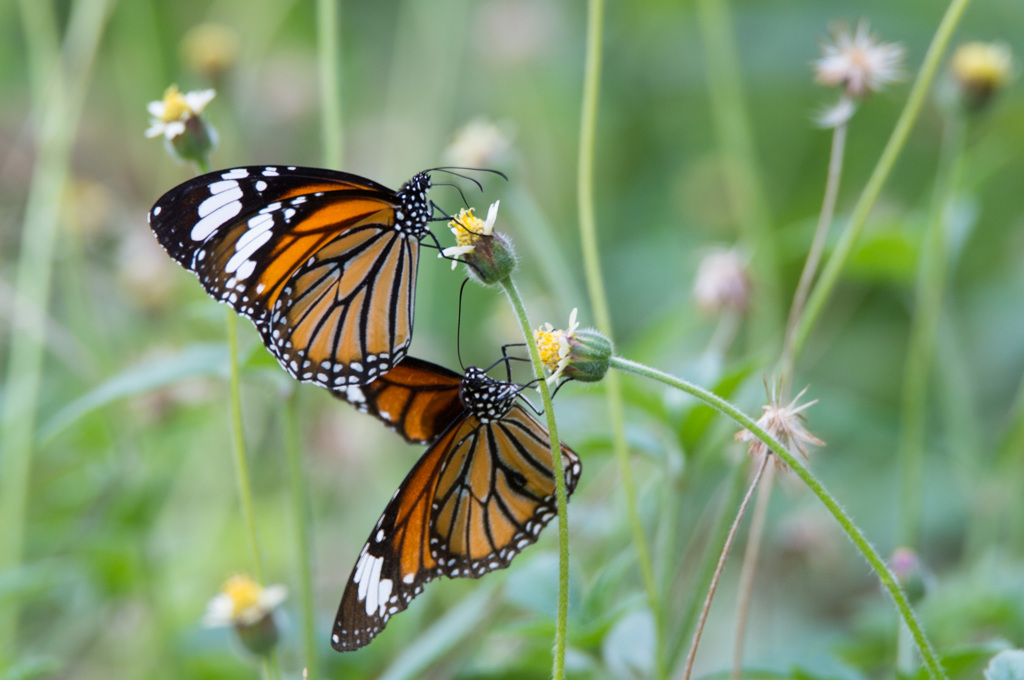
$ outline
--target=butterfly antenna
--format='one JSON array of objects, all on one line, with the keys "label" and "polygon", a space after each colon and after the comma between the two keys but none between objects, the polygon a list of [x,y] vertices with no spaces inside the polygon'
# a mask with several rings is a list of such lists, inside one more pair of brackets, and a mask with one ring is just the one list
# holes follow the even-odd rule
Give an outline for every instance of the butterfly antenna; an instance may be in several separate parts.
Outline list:
[{"label": "butterfly antenna", "polygon": [[437,167],[426,170],[423,172],[434,172],[432,171],[444,172],[461,178],[474,183],[483,192],[483,188],[481,182],[475,178],[455,171],[458,170],[473,172],[489,173],[497,175],[508,181],[508,177],[502,172],[497,170],[486,168],[479,168],[455,166],[444,166],[442,167]]},{"label": "butterfly antenna", "polygon": [[[440,182],[433,185],[438,187],[443,186],[448,186],[454,188],[459,194],[461,198],[464,205],[468,208],[469,204],[462,189],[457,184],[448,182],[449,183],[440,183]],[[437,206],[431,202],[435,209]]]},{"label": "butterfly antenna", "polygon": [[460,287],[458,308],[457,321],[457,356],[461,368],[465,373],[465,366],[461,358],[461,316],[463,296],[466,285],[469,281],[469,277],[466,277]]}]

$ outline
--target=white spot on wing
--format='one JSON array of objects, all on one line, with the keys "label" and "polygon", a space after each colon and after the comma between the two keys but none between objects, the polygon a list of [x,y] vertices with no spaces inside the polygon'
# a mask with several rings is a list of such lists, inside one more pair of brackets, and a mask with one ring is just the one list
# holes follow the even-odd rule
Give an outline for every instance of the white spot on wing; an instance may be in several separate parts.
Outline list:
[{"label": "white spot on wing", "polygon": [[[229,197],[229,202],[208,213],[193,226],[190,236],[193,241],[203,241],[224,224],[240,213],[242,206],[241,201]],[[202,215],[203,206],[207,202],[228,194],[222,194],[208,199],[199,207]],[[241,190],[237,190],[237,198],[241,198]]]},{"label": "white spot on wing", "polygon": [[228,171],[220,176],[225,180],[234,179],[239,179],[244,178],[249,176],[249,172],[243,168],[239,168]]}]

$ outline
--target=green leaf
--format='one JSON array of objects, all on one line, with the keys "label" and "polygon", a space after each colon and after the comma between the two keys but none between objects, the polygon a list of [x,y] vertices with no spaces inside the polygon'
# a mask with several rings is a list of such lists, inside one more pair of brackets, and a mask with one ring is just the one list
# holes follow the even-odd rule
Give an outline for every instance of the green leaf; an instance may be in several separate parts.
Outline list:
[{"label": "green leaf", "polygon": [[37,434],[38,445],[42,446],[82,418],[97,410],[125,397],[135,396],[174,384],[188,378],[204,375],[222,375],[227,368],[228,354],[226,345],[218,343],[191,346],[174,355],[160,357],[139,365],[134,366],[108,380],[63,408],[41,427]]}]

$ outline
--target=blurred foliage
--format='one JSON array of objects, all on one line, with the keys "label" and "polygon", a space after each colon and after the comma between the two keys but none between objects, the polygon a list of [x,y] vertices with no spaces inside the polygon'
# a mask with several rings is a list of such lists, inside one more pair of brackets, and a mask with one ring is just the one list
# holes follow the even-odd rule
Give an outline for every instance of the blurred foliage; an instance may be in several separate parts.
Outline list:
[{"label": "blurred foliage", "polygon": [[[201,627],[203,608],[226,577],[249,567],[231,464],[221,310],[160,249],[146,227],[145,213],[156,198],[193,172],[170,161],[159,141],[145,139],[146,106],[174,82],[184,90],[218,88],[206,114],[221,136],[214,167],[255,163],[321,164],[314,3],[226,0],[216,2],[135,0],[114,6],[93,71],[62,211],[31,483],[25,566],[0,576],[0,608],[21,602],[19,646],[0,678],[252,678],[259,670],[225,631]],[[510,177],[466,194],[479,209],[500,197],[505,231],[520,248],[519,280],[535,323],[561,321],[574,306],[588,325],[577,239],[575,184],[586,4],[536,0],[382,1],[340,5],[344,169],[395,187],[421,168],[437,166],[459,127],[482,116],[511,134],[512,147],[494,163]],[[1024,203],[1024,94],[1016,84],[970,124],[963,180],[950,226],[953,252],[930,396],[921,559],[936,576],[919,612],[952,677],[977,678],[996,651],[1024,645]],[[703,43],[692,3],[645,0],[608,4],[597,146],[597,219],[619,353],[694,380],[756,413],[782,336],[755,338],[698,313],[689,292],[698,261],[713,247],[734,245],[738,234],[723,186],[730,164],[719,154],[709,111]],[[437,581],[366,650],[339,656],[327,644],[335,608],[365,535],[420,452],[312,386],[297,387],[313,522],[319,663],[329,678],[545,678],[550,671],[555,582],[555,531],[549,530],[508,569],[478,582]],[[884,555],[896,549],[899,417],[907,333],[942,124],[940,108],[928,105],[799,364],[796,385],[810,384],[810,428],[829,445],[814,454],[813,468]],[[873,29],[908,48],[908,73],[914,73],[943,10],[942,3],[742,1],[732,7],[745,91],[785,291],[791,295],[806,255],[823,191],[830,136],[809,122],[835,95],[813,85],[809,67],[832,20],[870,18]],[[892,678],[898,625],[892,606],[824,510],[795,484],[784,483],[772,506],[747,643],[748,678]],[[600,389],[569,384],[557,396],[560,433],[583,457],[584,475],[570,506],[572,574],[568,669],[572,678],[648,678],[653,628],[633,554]],[[653,541],[670,624],[701,591],[695,583],[698,565],[738,459],[733,426],[688,399],[631,379],[626,381],[629,433],[644,525]],[[292,386],[245,324],[243,406],[268,578],[298,591],[279,408]],[[21,222],[34,162],[32,109],[19,4],[0,3],[0,350],[6,356]],[[459,276],[427,253],[421,268],[413,355],[455,367]],[[835,234],[879,155],[907,93],[905,82],[865,102],[852,122]],[[486,366],[519,334],[505,302],[493,291],[470,285],[462,303],[462,358]],[[971,7],[956,39],[1005,40],[1020,59],[1024,4],[998,0]],[[716,678],[729,663],[737,567],[729,563],[696,670]],[[290,598],[280,658],[285,677],[301,676],[298,604]],[[1019,659],[989,666],[988,678],[1019,677]],[[459,196],[441,186],[431,196],[452,212]],[[51,3],[62,31],[75,1]]]}]

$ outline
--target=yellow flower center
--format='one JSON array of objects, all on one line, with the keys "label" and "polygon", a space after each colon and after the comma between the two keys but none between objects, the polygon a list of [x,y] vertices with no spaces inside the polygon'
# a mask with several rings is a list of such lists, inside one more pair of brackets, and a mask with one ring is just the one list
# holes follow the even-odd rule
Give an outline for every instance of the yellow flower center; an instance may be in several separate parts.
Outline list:
[{"label": "yellow flower center", "polygon": [[951,68],[955,76],[963,82],[998,87],[1004,84],[1009,77],[1012,65],[1012,57],[1010,51],[1004,45],[978,42],[970,42],[957,49],[952,59]]},{"label": "yellow flower center", "polygon": [[474,246],[480,237],[485,235],[485,222],[476,217],[473,212],[473,208],[462,209],[456,219],[448,223],[455,235],[457,246]]},{"label": "yellow flower center", "polygon": [[231,600],[233,605],[232,618],[238,617],[242,612],[259,605],[262,588],[250,577],[246,575],[237,575],[228,579],[224,586],[223,591]]},{"label": "yellow flower center", "polygon": [[171,85],[165,92],[162,102],[164,107],[163,115],[159,118],[164,122],[170,122],[183,119],[190,110],[189,106],[184,95],[178,89],[177,85]]},{"label": "yellow flower center", "polygon": [[539,329],[534,332],[534,337],[540,353],[541,360],[547,370],[554,373],[559,367],[559,363],[562,358],[560,352],[562,345],[560,341],[563,335],[563,331],[548,331]]}]

